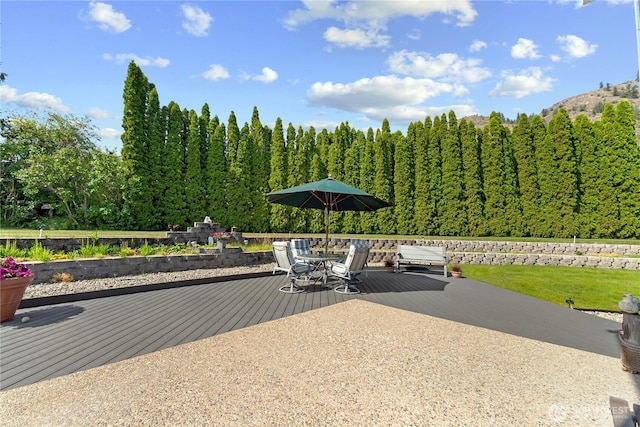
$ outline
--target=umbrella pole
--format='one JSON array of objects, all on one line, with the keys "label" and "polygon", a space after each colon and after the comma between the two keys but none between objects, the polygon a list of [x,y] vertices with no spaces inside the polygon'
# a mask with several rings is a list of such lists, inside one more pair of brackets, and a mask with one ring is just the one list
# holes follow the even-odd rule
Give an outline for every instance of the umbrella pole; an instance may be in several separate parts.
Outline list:
[{"label": "umbrella pole", "polygon": [[328,247],[329,227],[329,211],[328,206],[325,206],[325,255],[329,254],[328,253]]}]

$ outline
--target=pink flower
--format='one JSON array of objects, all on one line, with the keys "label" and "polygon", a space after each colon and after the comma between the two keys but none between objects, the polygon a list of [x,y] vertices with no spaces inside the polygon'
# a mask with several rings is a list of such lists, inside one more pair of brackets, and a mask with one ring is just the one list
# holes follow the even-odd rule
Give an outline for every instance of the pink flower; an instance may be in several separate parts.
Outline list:
[{"label": "pink flower", "polygon": [[24,264],[17,263],[12,257],[8,257],[0,262],[0,278],[3,279],[28,276],[32,274],[32,271]]}]

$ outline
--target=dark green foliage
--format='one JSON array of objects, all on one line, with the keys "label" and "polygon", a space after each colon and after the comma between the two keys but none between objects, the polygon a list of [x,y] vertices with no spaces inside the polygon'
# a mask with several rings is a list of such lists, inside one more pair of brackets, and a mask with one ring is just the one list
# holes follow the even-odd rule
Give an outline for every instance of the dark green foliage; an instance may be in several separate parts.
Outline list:
[{"label": "dark green foliage", "polygon": [[[373,194],[381,199],[391,203],[395,203],[393,192],[393,166],[394,160],[393,149],[394,151],[393,141],[388,120],[384,119],[382,124],[382,128],[375,139],[374,148],[375,173],[374,190]],[[376,211],[378,226],[377,231],[384,234],[392,234],[396,232],[395,216],[393,206]]]},{"label": "dark green foliage", "polygon": [[[442,157],[442,197],[440,210],[442,218],[439,234],[446,236],[468,235],[467,218],[465,208],[465,197],[463,173],[463,162],[460,131],[458,127],[458,122],[454,113],[450,111],[448,122],[448,127],[444,136],[441,147]],[[444,115],[441,121],[441,126],[447,123]]]},{"label": "dark green foliage", "polygon": [[[31,225],[42,218],[41,206],[54,207],[52,225],[140,229],[156,229],[178,224],[183,229],[207,215],[224,227],[237,226],[240,231],[324,233],[324,216],[321,210],[290,208],[266,203],[266,192],[333,176],[396,205],[376,212],[333,212],[330,232],[470,235],[605,238],[640,237],[640,153],[634,124],[638,113],[626,102],[598,105],[603,117],[593,124],[581,115],[572,123],[564,109],[554,113],[548,129],[540,115],[519,115],[512,134],[503,122],[510,121],[498,112],[491,115],[489,124],[480,130],[465,119],[458,121],[454,113],[410,124],[405,137],[399,130],[392,133],[388,120],[383,121],[381,129],[362,132],[343,123],[333,131],[287,127],[285,136],[280,118],[273,130],[261,123],[255,106],[251,120],[240,131],[233,111],[225,127],[204,103],[200,116],[172,102],[161,108],[158,91],[132,62],[125,82],[122,147],[121,156],[91,148],[93,133],[88,123],[50,115],[43,127],[39,119],[3,118],[0,146],[3,162],[0,191],[4,202],[0,207],[3,223]],[[69,141],[89,141],[88,152],[70,150]],[[616,88],[621,96],[635,85]]]},{"label": "dark green foliage", "polygon": [[540,194],[537,177],[537,171],[535,153],[534,139],[529,119],[526,114],[521,114],[518,119],[518,123],[514,127],[512,136],[514,156],[517,166],[518,187],[520,191],[520,201],[522,208],[522,233],[527,236],[532,234],[532,230],[537,228],[537,213],[539,210],[539,202]]},{"label": "dark green foliage", "polygon": [[536,147],[536,161],[538,169],[538,180],[540,188],[540,208],[544,222],[540,227],[543,237],[564,237],[568,238],[576,235],[577,229],[574,216],[577,209],[578,196],[576,151],[572,123],[566,110],[561,109],[550,121],[545,139],[541,145]]},{"label": "dark green foliage", "polygon": [[428,234],[429,226],[427,219],[429,210],[428,202],[429,186],[429,171],[430,167],[428,154],[429,144],[429,138],[431,123],[430,117],[426,117],[424,126],[421,121],[414,123],[414,127],[415,141],[414,145],[415,155],[415,181],[414,186],[415,190],[414,199],[414,220],[416,233],[420,235],[424,235]]},{"label": "dark green foliage", "polygon": [[[428,192],[423,196],[426,200],[426,208],[421,220],[426,226],[425,235],[438,235],[442,219],[439,214],[439,210],[442,196],[442,169],[441,144],[443,133],[440,117],[434,117],[432,126],[425,126],[425,130],[429,129],[428,146]],[[446,130],[446,122],[444,126]]]},{"label": "dark green foliage", "polygon": [[207,164],[205,172],[205,186],[207,198],[207,212],[213,221],[222,224],[229,224],[228,211],[228,205],[226,196],[227,192],[227,178],[228,172],[225,154],[226,128],[224,124],[219,124],[216,117],[210,121],[208,133],[211,137],[208,146]]},{"label": "dark green foliage", "polygon": [[[374,136],[373,128],[368,128],[366,137],[361,148],[359,169],[360,177],[360,184],[359,188],[369,193],[373,193],[375,187]],[[364,212],[360,214],[360,226],[363,233],[372,233],[376,230],[377,220],[375,212]]]},{"label": "dark green foliage", "polygon": [[[351,146],[346,150],[344,162],[344,175],[343,182],[360,189],[360,155],[364,146],[367,142],[363,132],[357,131],[354,138],[351,142]],[[361,229],[360,212],[349,211],[344,213],[343,220],[343,226],[342,230],[347,233],[360,233]]]},{"label": "dark green foliage", "polygon": [[415,148],[416,140],[415,125],[410,124],[407,131],[407,137],[404,137],[400,131],[393,133],[394,148],[395,146],[394,157],[395,162],[394,169],[395,174],[394,179],[395,211],[398,234],[409,235],[414,234],[416,229],[414,216],[415,214]]},{"label": "dark green foliage", "polygon": [[147,229],[154,223],[153,197],[149,181],[149,175],[147,167],[147,124],[146,120],[147,102],[150,86],[146,76],[132,60],[129,65],[123,93],[124,109],[122,125],[123,131],[121,136],[122,144],[121,154],[127,175],[124,197],[128,208],[131,212],[135,222],[132,226],[138,229]]},{"label": "dark green foliage", "polygon": [[189,222],[195,222],[202,221],[207,214],[205,203],[205,190],[201,164],[201,146],[200,121],[195,111],[191,110],[189,114],[190,123],[187,140],[186,166],[185,179],[185,200],[188,210],[189,217],[188,218]]},{"label": "dark green foliage", "polygon": [[480,140],[477,134],[476,128],[472,122],[467,122],[464,118],[460,120],[459,130],[461,137],[461,146],[463,166],[463,179],[465,210],[467,217],[467,227],[469,236],[483,236],[487,234],[487,230],[484,218],[484,199],[481,164],[480,157]]},{"label": "dark green foliage", "polygon": [[505,182],[508,171],[508,165],[506,164],[505,145],[507,137],[507,133],[498,115],[492,113],[489,124],[484,128],[481,150],[481,156],[483,176],[483,192],[485,196],[484,211],[487,228],[490,235],[509,236],[512,230],[507,225],[511,222],[507,216],[507,198]]},{"label": "dark green foliage", "polygon": [[[271,167],[271,173],[269,179],[269,191],[279,190],[287,187],[287,178],[289,171],[287,164],[287,157],[285,141],[283,133],[282,120],[277,118],[272,136],[271,153],[270,165]],[[277,232],[282,232],[289,231],[288,226],[289,226],[291,209],[286,206],[278,204],[271,204],[270,221],[270,230]],[[289,129],[294,129],[291,125]]]},{"label": "dark green foliage", "polygon": [[184,229],[189,225],[187,217],[184,186],[185,166],[185,153],[182,144],[183,133],[184,131],[182,113],[178,104],[174,102],[170,102],[168,106],[168,116],[167,139],[165,148],[162,154],[162,185],[164,189],[164,196],[161,203],[160,215],[167,226],[172,225],[178,225]]},{"label": "dark green foliage", "polygon": [[145,148],[149,190],[151,199],[152,215],[148,218],[150,222],[142,225],[144,229],[153,230],[159,230],[164,229],[165,224],[162,223],[162,219],[159,213],[164,190],[161,184],[162,178],[161,164],[163,160],[161,155],[165,142],[165,136],[166,126],[163,113],[159,101],[158,93],[154,85],[149,93],[146,115],[146,121],[148,130],[146,144]]},{"label": "dark green foliage", "polygon": [[616,235],[622,238],[629,238],[637,236],[640,222],[640,149],[635,131],[635,121],[630,102],[622,101],[616,107],[613,123],[605,124],[605,127],[611,127],[610,132],[607,132],[609,138],[605,139],[607,146],[606,155],[610,165],[616,165],[611,168],[614,193],[618,202],[618,209],[620,220],[619,229]]},{"label": "dark green foliage", "polygon": [[574,121],[574,133],[577,142],[580,146],[581,156],[579,163],[579,181],[580,195],[578,210],[578,227],[580,237],[608,238],[615,235],[619,223],[615,197],[612,185],[611,172],[607,159],[603,154],[605,147],[599,141],[595,134],[601,134],[602,130],[599,125],[595,126],[583,115],[579,115]]}]

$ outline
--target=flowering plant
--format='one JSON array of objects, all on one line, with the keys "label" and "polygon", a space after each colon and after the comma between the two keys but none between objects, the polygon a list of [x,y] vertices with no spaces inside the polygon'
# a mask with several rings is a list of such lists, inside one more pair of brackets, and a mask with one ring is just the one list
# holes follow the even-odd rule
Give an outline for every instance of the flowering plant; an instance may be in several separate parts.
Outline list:
[{"label": "flowering plant", "polygon": [[230,239],[231,235],[229,233],[225,232],[216,232],[213,234],[213,238],[216,240],[226,240]]},{"label": "flowering plant", "polygon": [[28,276],[32,274],[32,271],[24,264],[17,263],[12,257],[8,257],[0,262],[0,278],[3,279]]}]

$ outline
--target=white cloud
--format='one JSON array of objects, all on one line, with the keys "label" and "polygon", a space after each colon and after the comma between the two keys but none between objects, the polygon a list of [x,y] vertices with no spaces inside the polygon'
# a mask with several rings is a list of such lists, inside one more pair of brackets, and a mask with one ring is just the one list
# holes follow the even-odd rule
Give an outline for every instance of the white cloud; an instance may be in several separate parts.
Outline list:
[{"label": "white cloud", "polygon": [[118,130],[111,128],[99,128],[97,131],[98,135],[102,138],[110,138],[108,139],[116,138],[120,137],[122,133],[122,130]]},{"label": "white cloud", "polygon": [[407,33],[407,37],[412,40],[416,40],[414,41],[420,40],[422,36],[421,33],[420,29],[412,29]]},{"label": "white cloud", "polygon": [[92,107],[87,110],[86,114],[91,118],[96,119],[108,119],[113,118],[108,112],[99,108],[96,107]]},{"label": "white cloud", "polygon": [[312,104],[325,106],[353,112],[364,112],[370,115],[373,111],[380,110],[386,111],[392,108],[419,104],[430,98],[437,96],[443,93],[449,93],[454,90],[454,86],[447,83],[439,83],[429,79],[416,79],[409,77],[400,78],[395,76],[378,76],[371,78],[367,78],[346,84],[327,82],[316,82],[307,90],[307,98]]},{"label": "white cloud", "polygon": [[560,48],[568,54],[572,58],[581,58],[589,55],[595,53],[598,46],[597,44],[591,44],[585,40],[577,36],[573,35],[567,35],[563,36],[558,36],[556,40],[560,45]]},{"label": "white cloud", "polygon": [[440,78],[447,81],[469,82],[474,83],[492,76],[488,69],[480,67],[482,61],[478,59],[463,59],[454,53],[446,53],[440,54],[434,57],[427,53],[420,53],[403,50],[393,53],[388,60],[391,72],[429,78]]},{"label": "white cloud", "polygon": [[112,6],[108,4],[99,2],[89,2],[89,19],[98,23],[100,29],[107,31],[113,31],[117,33],[121,33],[127,30],[131,27],[130,21],[123,13],[114,11]]},{"label": "white cloud", "polygon": [[540,58],[537,45],[531,40],[523,38],[519,38],[517,43],[511,47],[511,56],[516,59],[535,59]]},{"label": "white cloud", "polygon": [[262,70],[262,74],[256,75],[252,75],[244,71],[240,73],[239,78],[244,81],[250,80],[254,80],[259,81],[266,83],[270,83],[278,79],[278,73],[270,68],[265,66]]},{"label": "white cloud", "polygon": [[[303,8],[292,10],[284,20],[284,26],[291,30],[308,23],[323,19],[344,23],[344,29],[339,29],[334,26],[329,27],[323,35],[326,40],[341,47],[388,47],[391,37],[380,33],[387,30],[387,22],[392,19],[404,17],[414,17],[422,20],[434,14],[443,14],[449,17],[454,16],[457,20],[457,26],[466,26],[471,24],[478,14],[468,0],[434,1],[414,0],[392,1],[363,1],[359,0],[339,2],[335,0],[302,0]],[[415,39],[415,33],[411,33],[408,37]]]},{"label": "white cloud", "polygon": [[389,45],[390,36],[385,35],[381,35],[375,30],[352,29],[342,30],[336,27],[330,27],[325,31],[324,36],[325,40],[338,46],[339,47],[354,47],[358,48],[379,47],[385,47]]},{"label": "white cloud", "polygon": [[509,72],[504,72],[502,76],[503,80],[496,85],[489,95],[493,97],[514,97],[518,99],[533,94],[552,90],[554,79],[544,76],[542,70],[538,67],[531,67],[515,75]]},{"label": "white cloud", "polygon": [[117,54],[113,55],[104,53],[101,57],[105,60],[114,62],[118,64],[127,63],[132,60],[138,65],[142,67],[147,66],[163,68],[167,67],[170,63],[169,60],[161,57],[153,58],[150,57],[142,58],[132,53],[124,54]]},{"label": "white cloud", "polygon": [[260,81],[266,83],[270,83],[278,79],[278,73],[272,69],[268,67],[264,67],[262,70],[262,74],[253,77],[254,80]]},{"label": "white cloud", "polygon": [[210,14],[195,6],[185,4],[181,6],[182,13],[185,19],[182,23],[182,27],[190,34],[199,37],[207,36],[210,25],[213,19]]},{"label": "white cloud", "polygon": [[331,19],[347,23],[364,22],[383,24],[390,19],[406,16],[411,16],[422,19],[434,14],[438,13],[457,17],[457,26],[466,26],[471,24],[477,15],[477,13],[469,0],[435,1],[414,0],[392,1],[352,1],[340,2],[333,0],[302,0],[304,8],[294,10],[289,12],[288,16],[284,21],[285,27],[292,29],[310,22],[321,19]]},{"label": "white cloud", "polygon": [[480,51],[482,49],[487,47],[487,43],[483,41],[478,40],[474,40],[470,46],[469,49],[469,51],[474,52]]},{"label": "white cloud", "polygon": [[21,107],[36,109],[50,109],[62,113],[69,113],[71,110],[62,103],[61,99],[50,94],[41,92],[29,92],[22,94],[18,94],[16,89],[9,86],[3,85],[0,88],[0,104],[14,104]]},{"label": "white cloud", "polygon": [[226,79],[230,77],[228,72],[222,65],[216,64],[212,64],[209,69],[201,74],[202,77],[209,80],[214,80]]}]

